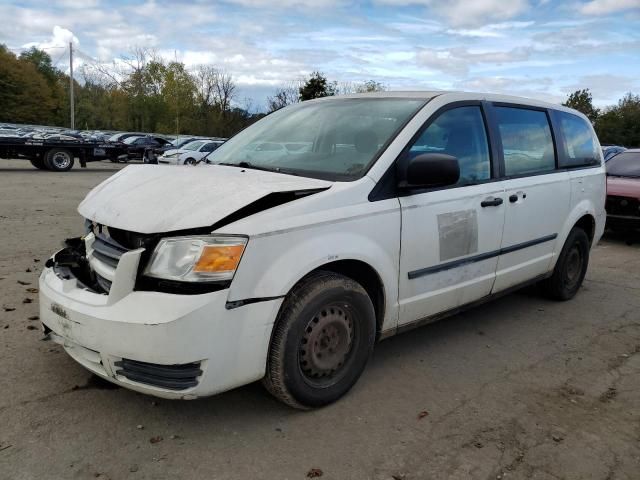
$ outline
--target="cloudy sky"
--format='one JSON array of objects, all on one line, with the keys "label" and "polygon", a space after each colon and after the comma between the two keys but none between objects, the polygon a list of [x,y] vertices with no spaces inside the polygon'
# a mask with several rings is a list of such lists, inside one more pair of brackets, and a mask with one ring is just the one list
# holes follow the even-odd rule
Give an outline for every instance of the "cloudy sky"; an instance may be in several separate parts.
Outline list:
[{"label": "cloudy sky", "polygon": [[577,88],[590,88],[598,105],[614,104],[626,91],[640,92],[640,0],[374,0],[362,3],[349,0],[236,0],[216,1],[150,0],[142,3],[123,0],[0,0],[0,18],[4,19],[0,35],[0,41],[16,52],[33,44],[45,49],[63,70],[67,60],[64,45],[73,40],[80,62],[110,62],[129,53],[134,46],[152,47],[167,58],[177,58],[190,66],[208,62],[232,74],[240,87],[238,102],[250,96],[256,109],[280,86],[293,82],[315,70],[323,71],[332,81],[359,82],[374,78],[394,90],[425,89],[450,89],[510,93],[559,102]]}]

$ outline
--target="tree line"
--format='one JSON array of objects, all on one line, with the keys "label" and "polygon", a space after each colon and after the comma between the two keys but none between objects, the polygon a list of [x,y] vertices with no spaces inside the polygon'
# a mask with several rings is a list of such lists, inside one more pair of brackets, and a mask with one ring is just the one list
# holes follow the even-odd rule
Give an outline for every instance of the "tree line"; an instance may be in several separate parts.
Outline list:
[{"label": "tree line", "polygon": [[593,124],[601,144],[621,145],[628,147],[640,147],[640,95],[629,93],[625,94],[615,105],[600,109],[594,107],[591,93],[589,89],[581,89],[570,94],[563,105],[579,110],[587,116]]},{"label": "tree line", "polygon": [[[150,49],[136,48],[129,57],[121,59],[111,65],[85,64],[78,75],[82,82],[74,81],[76,127],[82,129],[157,132],[229,137],[263,116],[265,113],[251,113],[251,99],[243,99],[243,106],[239,106],[237,85],[231,75],[210,65],[201,65],[190,71],[182,62],[165,60]],[[0,43],[0,122],[63,126],[69,126],[69,76],[56,67],[47,53],[34,47],[16,55]],[[623,145],[629,147],[640,146],[640,96],[629,92],[615,105],[600,109],[594,107],[589,88],[572,92],[563,104],[585,113],[593,123],[601,143]],[[330,81],[323,73],[316,71],[307,77],[277,89],[267,100],[267,112],[271,112],[293,103],[328,96],[386,90],[386,86],[374,80],[358,83]]]},{"label": "tree line", "polygon": [[[138,48],[127,58],[122,59],[112,65],[85,64],[75,78],[81,78],[82,82],[74,81],[76,129],[156,132],[169,134],[180,133],[229,137],[264,115],[250,112],[249,99],[240,107],[237,101],[237,87],[232,76],[209,65],[203,65],[189,72],[182,62],[164,60],[151,50]],[[69,89],[70,77],[55,66],[47,53],[36,48],[29,49],[17,56],[0,44],[0,122],[60,126],[70,126]]]}]

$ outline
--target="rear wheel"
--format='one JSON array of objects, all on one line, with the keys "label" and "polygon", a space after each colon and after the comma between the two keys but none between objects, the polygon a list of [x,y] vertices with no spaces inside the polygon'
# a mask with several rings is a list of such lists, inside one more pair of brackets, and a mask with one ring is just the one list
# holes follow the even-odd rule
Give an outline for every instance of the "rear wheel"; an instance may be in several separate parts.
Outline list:
[{"label": "rear wheel", "polygon": [[587,234],[580,228],[574,227],[569,234],[561,252],[551,277],[543,282],[543,287],[545,291],[551,298],[564,301],[573,298],[582,284],[588,267],[590,242]]},{"label": "rear wheel", "polygon": [[339,399],[355,384],[363,371],[372,350],[375,338],[375,313],[371,300],[362,286],[348,277],[329,272],[318,272],[303,280],[286,298],[275,326],[267,363],[267,371],[263,382],[268,390],[278,399],[291,406],[304,409],[323,406]]},{"label": "rear wheel", "polygon": [[64,149],[59,149],[56,148],[49,150],[46,156],[45,165],[48,169],[54,171],[59,172],[68,171],[73,167],[74,163],[74,157],[72,152],[68,150]]}]

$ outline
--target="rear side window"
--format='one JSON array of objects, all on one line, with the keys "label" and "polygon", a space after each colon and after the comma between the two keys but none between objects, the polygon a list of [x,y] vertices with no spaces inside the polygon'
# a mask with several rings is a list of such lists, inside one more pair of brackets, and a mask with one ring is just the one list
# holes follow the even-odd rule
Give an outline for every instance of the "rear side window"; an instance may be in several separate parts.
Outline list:
[{"label": "rear side window", "polygon": [[566,168],[596,165],[600,165],[600,157],[598,152],[597,143],[591,129],[586,120],[578,116],[569,113],[556,111],[555,114],[559,120],[560,130],[563,137],[566,149],[564,158],[560,158],[559,166]]},{"label": "rear side window", "polygon": [[542,173],[555,170],[555,154],[551,130],[546,113],[541,111],[510,107],[497,107],[495,111],[502,142],[506,176],[510,176]]}]

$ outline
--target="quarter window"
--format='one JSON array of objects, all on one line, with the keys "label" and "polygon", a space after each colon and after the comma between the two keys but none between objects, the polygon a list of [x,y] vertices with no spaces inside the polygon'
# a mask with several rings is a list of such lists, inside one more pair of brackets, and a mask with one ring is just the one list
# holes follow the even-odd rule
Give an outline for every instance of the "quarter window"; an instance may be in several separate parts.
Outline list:
[{"label": "quarter window", "polygon": [[424,153],[444,153],[454,156],[458,159],[460,167],[460,179],[458,184],[462,185],[490,179],[491,175],[490,160],[488,144],[482,113],[479,106],[464,106],[445,111],[431,123],[410,148],[409,153],[409,159]]},{"label": "quarter window", "polygon": [[556,111],[555,114],[559,120],[560,128],[566,148],[565,157],[560,159],[560,167],[576,167],[594,165],[600,164],[600,157],[595,139],[591,129],[587,122],[583,118],[569,113]]},{"label": "quarter window", "polygon": [[554,146],[550,127],[546,113],[541,111],[509,107],[496,107],[496,117],[502,142],[506,176],[522,175],[540,173],[555,170],[555,159]]}]

